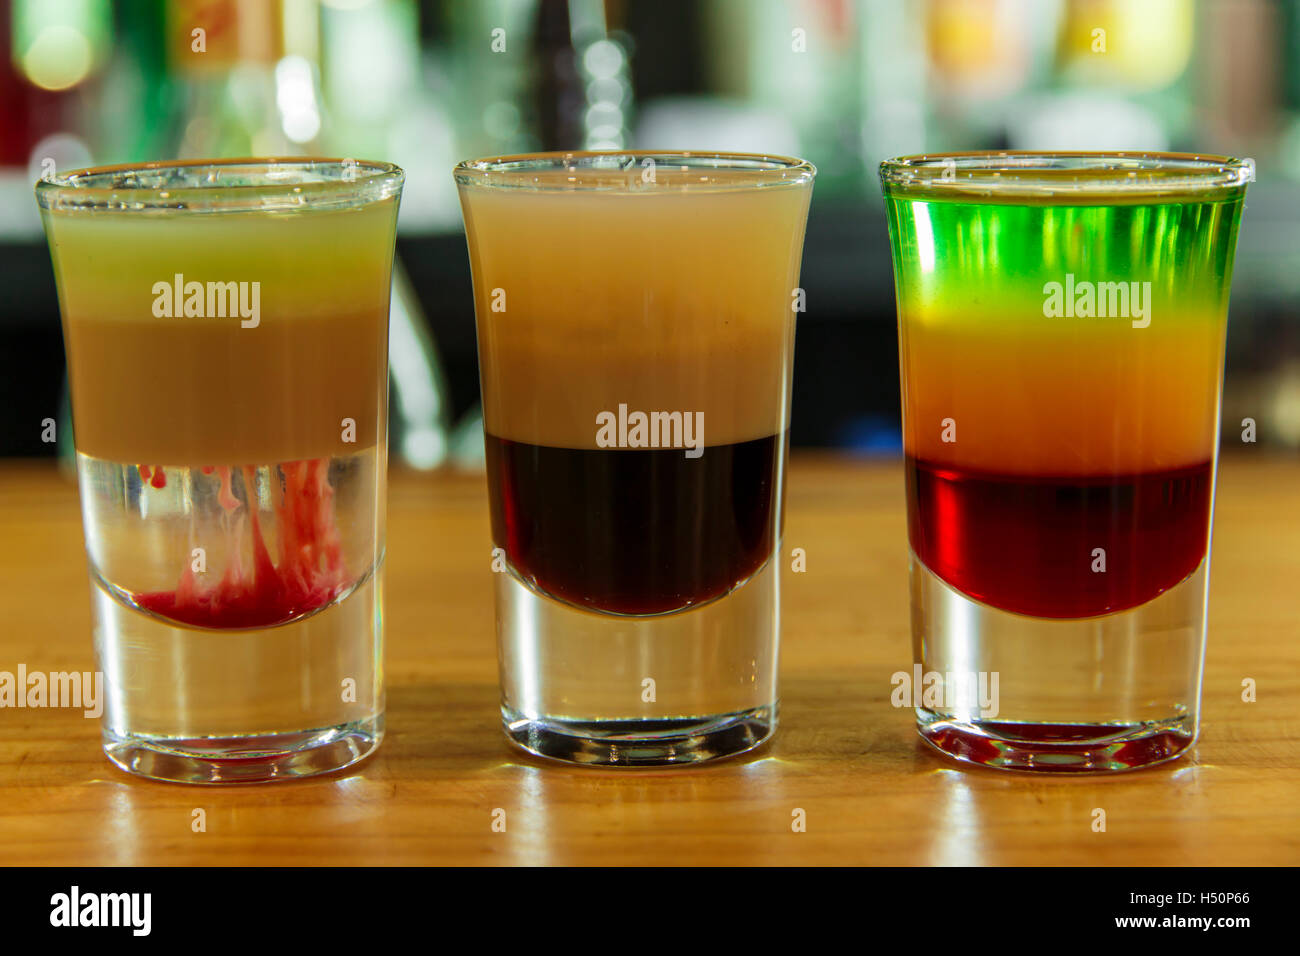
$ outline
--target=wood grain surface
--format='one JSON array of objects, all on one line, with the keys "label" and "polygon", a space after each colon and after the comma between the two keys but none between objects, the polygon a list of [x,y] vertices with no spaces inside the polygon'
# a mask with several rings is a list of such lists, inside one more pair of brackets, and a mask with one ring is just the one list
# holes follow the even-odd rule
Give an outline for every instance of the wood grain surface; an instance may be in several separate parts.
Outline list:
[{"label": "wood grain surface", "polygon": [[[66,710],[0,709],[0,864],[1298,864],[1300,848],[1300,464],[1247,452],[1222,462],[1216,516],[1202,737],[1190,756],[1163,766],[1116,776],[1060,778],[963,768],[928,749],[915,735],[911,713],[889,705],[890,673],[910,667],[902,465],[795,454],[790,468],[785,549],[805,548],[807,572],[785,573],[781,726],[774,743],[755,755],[701,768],[660,771],[589,770],[548,764],[511,750],[499,729],[486,500],[482,475],[393,473],[390,490],[387,602],[388,736],[376,757],[333,777],[258,787],[196,788],[132,778],[111,765],[100,752],[98,722]],[[68,476],[43,463],[0,465],[0,670],[92,670],[88,590],[76,489]],[[1257,680],[1258,701],[1241,701],[1246,677]],[[1108,814],[1105,833],[1091,829],[1094,807]],[[794,809],[806,812],[807,832],[791,832]],[[206,813],[206,832],[191,831],[195,808]],[[491,829],[496,809],[506,810],[506,832]]]}]

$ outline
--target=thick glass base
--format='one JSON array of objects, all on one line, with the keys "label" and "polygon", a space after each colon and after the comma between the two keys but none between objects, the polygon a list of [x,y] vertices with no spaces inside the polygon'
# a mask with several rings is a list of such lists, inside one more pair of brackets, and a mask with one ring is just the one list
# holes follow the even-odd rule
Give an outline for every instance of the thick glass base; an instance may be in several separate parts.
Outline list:
[{"label": "thick glass base", "polygon": [[1195,743],[1195,731],[1189,718],[1161,723],[1117,725],[1041,724],[988,721],[960,722],[918,707],[917,712],[918,732],[927,743],[946,755],[962,761],[1000,769],[1035,771],[1091,773],[1130,770],[1174,759]]},{"label": "thick glass base", "polygon": [[364,758],[378,746],[383,734],[382,631],[382,564],[347,597],[312,614],[276,627],[221,630],[188,627],[127,607],[92,574],[96,653],[104,678],[103,746],[110,760],[126,771],[159,780],[192,783],[253,783],[298,778],[342,769]]},{"label": "thick glass base", "polygon": [[598,613],[538,593],[509,570],[497,574],[497,621],[501,674],[503,724],[510,741],[533,754],[579,764],[605,766],[660,766],[701,762],[744,753],[770,737],[776,725],[776,679],[779,608],[779,569],[771,559],[747,581],[715,601],[672,613],[638,616]]},{"label": "thick glass base", "polygon": [[118,738],[106,733],[103,746],[107,757],[124,771],[158,780],[194,784],[261,783],[302,778],[336,771],[358,763],[377,749],[384,734],[384,717],[380,716],[332,728],[294,733],[218,738]]},{"label": "thick glass base", "polygon": [[503,708],[503,724],[511,743],[534,755],[590,766],[649,767],[697,763],[733,756],[755,749],[769,739],[776,727],[776,707],[764,707],[740,713],[725,715],[708,720],[639,720],[576,722],[533,720]]},{"label": "thick glass base", "polygon": [[1195,743],[1201,680],[1208,562],[1203,562],[1191,575],[1150,602],[1130,610],[1086,619],[1047,619],[1016,614],[982,604],[951,588],[913,555],[911,573],[914,671],[910,678],[919,734],[932,746],[957,760],[1003,769],[1056,772],[1104,772],[1130,770],[1173,759]]}]

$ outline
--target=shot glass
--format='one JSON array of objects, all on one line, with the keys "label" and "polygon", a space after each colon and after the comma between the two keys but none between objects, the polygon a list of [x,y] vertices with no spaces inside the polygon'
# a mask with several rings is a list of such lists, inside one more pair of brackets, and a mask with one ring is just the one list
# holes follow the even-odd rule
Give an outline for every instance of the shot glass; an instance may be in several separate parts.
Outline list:
[{"label": "shot glass", "polygon": [[146,777],[195,783],[259,782],[332,771],[358,761],[377,748],[383,735],[382,590],[386,472],[387,336],[395,222],[404,173],[392,165],[346,160],[291,159],[155,163],[84,170],[42,181],[36,188],[59,291],[70,384],[79,485],[91,585],[96,661],[105,678],[104,749],[114,764]]},{"label": "shot glass", "polygon": [[492,534],[503,723],[510,741],[535,754],[584,764],[634,766],[692,763],[747,751],[770,737],[776,725],[781,538],[792,357],[803,234],[815,169],[804,161],[776,157],[681,153],[563,153],[469,161],[456,167],[474,281]]},{"label": "shot glass", "polygon": [[897,290],[911,571],[913,694],[920,736],[951,757],[995,767],[1055,771],[1108,771],[1135,768],[1175,757],[1193,744],[1197,734],[1206,620],[1210,539],[1229,285],[1249,163],[1220,157],[1138,153],[965,153],[895,159],[881,165]]}]

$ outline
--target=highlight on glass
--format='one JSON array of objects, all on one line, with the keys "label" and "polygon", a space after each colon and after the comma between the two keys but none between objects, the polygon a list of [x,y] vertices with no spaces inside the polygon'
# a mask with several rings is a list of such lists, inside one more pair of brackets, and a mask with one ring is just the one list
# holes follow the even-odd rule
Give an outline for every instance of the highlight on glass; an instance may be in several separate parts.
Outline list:
[{"label": "highlight on glass", "polygon": [[1176,757],[1196,740],[1204,647],[1212,512],[1229,283],[1250,164],[1222,157],[1137,153],[965,153],[900,158],[881,165],[897,289],[915,665],[932,684],[916,715],[921,736],[949,756],[990,766],[1027,770],[1100,771],[1129,769]]},{"label": "highlight on glass", "polygon": [[296,777],[345,767],[374,751],[383,736],[382,587],[386,470],[387,340],[394,230],[404,173],[392,165],[348,160],[292,159],[174,162],[90,169],[39,182],[36,189],[58,284],[68,362],[78,474],[91,584],[96,658],[105,678],[104,748],[125,770],[151,777],[197,783],[252,782]]},{"label": "highlight on glass", "polygon": [[815,170],[801,160],[749,155],[632,152],[543,154],[466,162],[456,168],[474,281],[494,556],[503,722],[509,739],[533,753],[580,763],[627,766],[691,763],[751,750],[776,728],[781,530],[793,343],[803,233]]}]

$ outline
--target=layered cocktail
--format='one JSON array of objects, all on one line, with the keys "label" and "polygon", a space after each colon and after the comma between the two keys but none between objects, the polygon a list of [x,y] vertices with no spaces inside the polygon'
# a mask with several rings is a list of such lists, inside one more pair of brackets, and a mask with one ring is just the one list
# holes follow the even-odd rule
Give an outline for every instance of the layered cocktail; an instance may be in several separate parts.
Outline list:
[{"label": "layered cocktail", "polygon": [[387,334],[390,275],[401,171],[381,164],[296,160],[169,164],[78,172],[37,187],[60,289],[85,533],[94,601],[96,653],[109,691],[103,734],[109,757],[127,769],[157,777],[198,782],[256,781],[334,769],[365,756],[383,735],[381,598],[386,442]]},{"label": "layered cocktail", "polygon": [[[897,285],[915,654],[937,693],[917,707],[922,735],[950,754],[990,765],[1027,769],[1100,770],[1138,766],[1176,755],[1196,736],[1227,297],[1248,167],[1232,160],[1168,155],[958,154],[893,160],[882,166]],[[998,689],[996,703],[953,692],[961,685]]]},{"label": "layered cocktail", "polygon": [[675,154],[559,154],[467,163],[457,168],[474,277],[497,592],[504,721],[511,739],[533,752],[580,762],[621,765],[692,762],[746,750],[767,738],[775,724],[780,530],[792,351],[802,237],[813,173],[805,162],[758,157]]}]

